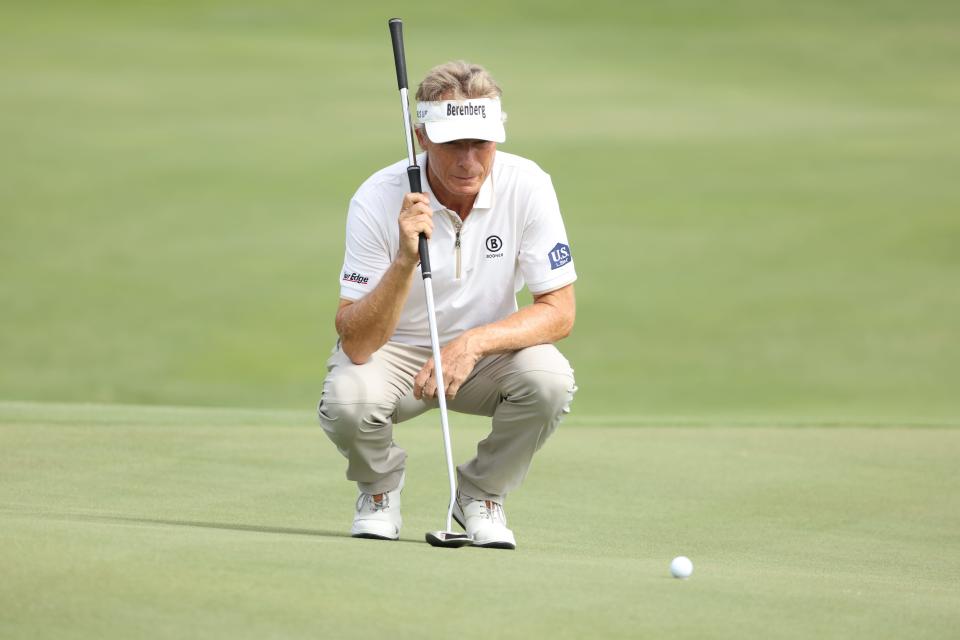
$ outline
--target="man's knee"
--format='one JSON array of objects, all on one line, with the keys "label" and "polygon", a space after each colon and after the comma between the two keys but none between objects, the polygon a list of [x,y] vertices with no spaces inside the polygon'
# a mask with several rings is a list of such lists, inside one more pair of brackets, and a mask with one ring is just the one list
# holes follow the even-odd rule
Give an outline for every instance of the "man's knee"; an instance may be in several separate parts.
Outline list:
[{"label": "man's knee", "polygon": [[565,357],[552,345],[539,345],[516,353],[516,368],[507,385],[508,396],[514,394],[525,397],[536,403],[543,412],[549,414],[565,413],[569,411],[569,406],[576,389],[573,371]]},{"label": "man's knee", "polygon": [[318,406],[318,416],[321,424],[329,436],[337,442],[353,440],[359,431],[370,431],[389,425],[396,401],[395,394],[390,392],[387,385],[378,380],[370,380],[359,372],[356,365],[331,370],[325,381],[321,398]]},{"label": "man's knee", "polygon": [[378,423],[384,424],[390,415],[383,416],[383,411],[379,411],[377,405],[350,403],[344,403],[332,402],[323,397],[318,404],[318,417],[321,424],[328,433],[348,436],[353,434],[365,424],[375,428]]},{"label": "man's knee", "polygon": [[514,388],[522,395],[531,399],[543,413],[550,415],[569,412],[569,406],[575,392],[576,388],[572,372],[565,372],[534,370],[519,372],[514,381]]}]

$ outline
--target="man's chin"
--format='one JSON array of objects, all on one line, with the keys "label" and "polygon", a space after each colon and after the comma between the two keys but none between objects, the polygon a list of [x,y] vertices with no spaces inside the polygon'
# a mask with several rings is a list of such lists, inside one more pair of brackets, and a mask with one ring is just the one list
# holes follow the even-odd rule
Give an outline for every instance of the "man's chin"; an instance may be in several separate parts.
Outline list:
[{"label": "man's chin", "polygon": [[476,182],[472,182],[470,183],[463,183],[451,185],[453,193],[459,196],[475,196],[479,193],[482,183]]}]

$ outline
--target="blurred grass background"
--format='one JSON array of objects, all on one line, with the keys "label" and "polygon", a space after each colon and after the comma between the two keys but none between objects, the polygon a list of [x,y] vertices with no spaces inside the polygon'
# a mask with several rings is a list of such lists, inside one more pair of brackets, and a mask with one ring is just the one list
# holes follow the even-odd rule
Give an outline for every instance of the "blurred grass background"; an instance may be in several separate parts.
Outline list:
[{"label": "blurred grass background", "polygon": [[[509,118],[506,150],[533,158],[554,176],[578,268],[579,319],[575,334],[561,346],[578,372],[577,414],[601,418],[662,417],[956,423],[960,418],[960,180],[960,5],[949,2],[740,2],[492,2],[403,6],[410,78],[447,59],[464,58],[485,64],[502,83]],[[363,178],[404,154],[386,20],[399,9],[383,1],[337,5],[285,0],[278,2],[7,2],[0,10],[0,399],[303,408],[315,404],[332,342],[346,202]]]}]

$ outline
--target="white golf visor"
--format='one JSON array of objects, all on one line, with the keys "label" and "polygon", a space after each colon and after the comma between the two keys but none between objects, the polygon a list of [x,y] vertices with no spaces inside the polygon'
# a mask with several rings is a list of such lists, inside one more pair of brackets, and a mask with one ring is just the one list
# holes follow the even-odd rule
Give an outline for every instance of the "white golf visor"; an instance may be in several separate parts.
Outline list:
[{"label": "white golf visor", "polygon": [[441,143],[462,139],[474,139],[491,141],[501,143],[505,141],[504,119],[499,98],[480,98],[476,99],[417,102],[417,117],[419,122],[425,125],[427,136],[432,142]]}]

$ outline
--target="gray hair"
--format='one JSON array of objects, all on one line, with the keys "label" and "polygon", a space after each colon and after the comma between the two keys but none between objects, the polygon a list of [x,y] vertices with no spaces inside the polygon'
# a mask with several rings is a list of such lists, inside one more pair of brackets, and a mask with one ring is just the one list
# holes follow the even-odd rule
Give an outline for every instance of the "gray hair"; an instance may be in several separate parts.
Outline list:
[{"label": "gray hair", "polygon": [[[419,85],[416,95],[417,102],[431,102],[443,100],[462,100],[480,98],[500,98],[503,92],[491,75],[484,67],[461,60],[456,60],[436,66],[429,71]],[[415,128],[423,130],[425,125],[417,123]]]}]

